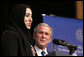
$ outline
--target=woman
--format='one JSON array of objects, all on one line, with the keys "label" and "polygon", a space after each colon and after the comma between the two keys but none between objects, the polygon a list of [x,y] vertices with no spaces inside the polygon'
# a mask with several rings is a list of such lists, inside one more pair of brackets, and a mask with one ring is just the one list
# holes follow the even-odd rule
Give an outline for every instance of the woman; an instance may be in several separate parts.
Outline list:
[{"label": "woman", "polygon": [[12,10],[10,15],[10,19],[11,25],[9,26],[8,27],[3,33],[1,36],[1,46],[2,50],[1,48],[2,52],[1,51],[2,55],[3,56],[32,56],[31,46],[32,44],[31,40],[32,38],[29,32],[30,27],[31,29],[32,19],[32,12],[30,7],[24,4],[18,4],[20,5],[16,5]]}]

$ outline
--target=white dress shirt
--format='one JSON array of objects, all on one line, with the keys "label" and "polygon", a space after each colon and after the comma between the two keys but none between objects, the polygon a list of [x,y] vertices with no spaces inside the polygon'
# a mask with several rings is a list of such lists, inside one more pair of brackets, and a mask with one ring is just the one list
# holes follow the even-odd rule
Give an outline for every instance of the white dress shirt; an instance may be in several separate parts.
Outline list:
[{"label": "white dress shirt", "polygon": [[41,52],[44,51],[46,56],[48,54],[47,49],[46,47],[44,50],[42,50],[39,48],[37,48],[39,47],[35,45],[34,47],[38,56],[42,56]]}]

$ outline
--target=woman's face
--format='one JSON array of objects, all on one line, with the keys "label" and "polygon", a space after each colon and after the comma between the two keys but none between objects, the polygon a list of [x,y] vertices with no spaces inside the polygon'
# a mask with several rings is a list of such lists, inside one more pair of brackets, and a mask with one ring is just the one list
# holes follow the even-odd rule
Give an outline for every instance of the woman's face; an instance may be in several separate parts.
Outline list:
[{"label": "woman's face", "polygon": [[31,28],[32,20],[32,12],[30,8],[26,8],[26,10],[24,18],[24,22],[27,29],[30,29]]}]

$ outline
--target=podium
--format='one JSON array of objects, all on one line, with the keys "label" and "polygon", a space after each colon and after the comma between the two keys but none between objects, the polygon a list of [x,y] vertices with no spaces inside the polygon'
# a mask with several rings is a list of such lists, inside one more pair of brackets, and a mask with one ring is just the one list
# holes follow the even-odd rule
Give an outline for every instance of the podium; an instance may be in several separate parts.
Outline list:
[{"label": "podium", "polygon": [[68,54],[67,54],[57,51],[55,52],[51,52],[46,56],[73,56]]}]

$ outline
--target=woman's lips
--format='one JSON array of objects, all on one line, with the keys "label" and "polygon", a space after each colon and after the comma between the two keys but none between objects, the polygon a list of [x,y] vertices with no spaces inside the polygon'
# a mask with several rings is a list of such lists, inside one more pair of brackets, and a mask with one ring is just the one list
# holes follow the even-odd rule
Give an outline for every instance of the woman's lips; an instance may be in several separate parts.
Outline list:
[{"label": "woman's lips", "polygon": [[29,26],[31,26],[31,23],[26,24]]}]

